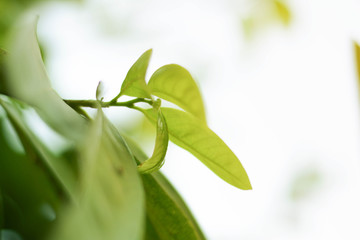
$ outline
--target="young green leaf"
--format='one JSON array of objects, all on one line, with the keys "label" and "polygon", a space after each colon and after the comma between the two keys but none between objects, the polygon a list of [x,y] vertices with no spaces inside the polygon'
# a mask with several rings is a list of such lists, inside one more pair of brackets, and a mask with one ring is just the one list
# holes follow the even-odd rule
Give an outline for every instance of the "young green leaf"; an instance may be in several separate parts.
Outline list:
[{"label": "young green leaf", "polygon": [[174,64],[170,64],[162,67],[155,71],[151,77],[148,84],[152,94],[159,97],[171,102],[177,105],[200,119],[205,122],[206,122],[204,106],[200,92],[194,80],[188,71],[184,68],[178,65]]},{"label": "young green leaf", "polygon": [[23,118],[19,113],[16,107],[15,107],[9,102],[4,100],[0,94],[0,104],[6,112],[9,119],[14,127],[18,133],[18,135],[24,137],[26,142],[40,155],[45,164],[50,170],[54,176],[60,184],[65,192],[67,193],[71,200],[76,201],[75,197],[75,193],[76,183],[75,177],[72,172],[65,163],[65,160],[54,156],[35,135],[30,129]]},{"label": "young green leaf", "polygon": [[98,101],[102,101],[104,97],[103,98],[104,91],[104,87],[102,81],[99,81],[99,82],[96,89],[96,98]]},{"label": "young green leaf", "polygon": [[[160,170],[151,174],[141,174],[146,195],[146,211],[147,215],[146,240],[161,240],[176,239],[180,240],[184,239],[189,240],[206,240],[196,221],[181,197],[165,177],[161,174]],[[138,163],[145,161],[147,157],[135,143],[131,139],[127,138],[126,139],[127,144]]]},{"label": "young green leaf", "polygon": [[124,95],[125,95],[142,98],[151,98],[151,96],[147,85],[145,79],[146,73],[152,52],[152,49],[149,49],[139,57],[139,58],[133,65],[128,72],[124,81],[122,84],[121,89],[119,96]]},{"label": "young green leaf", "polygon": [[168,145],[169,138],[167,126],[166,121],[162,113],[161,112],[160,108],[156,108],[157,114],[157,129],[155,146],[154,151],[151,157],[144,162],[139,165],[138,168],[139,172],[144,174],[151,173],[161,168],[164,162],[165,157]]},{"label": "young green leaf", "polygon": [[[170,108],[161,108],[164,116],[166,120],[171,141],[188,151],[204,163],[208,168],[225,181],[234,186],[246,190],[251,189],[251,185],[246,172],[237,157],[223,141],[201,121],[186,112]],[[142,110],[148,119],[154,124],[156,120],[156,114],[152,108],[147,110]]]},{"label": "young green leaf", "polygon": [[8,58],[6,62],[8,77],[6,84],[8,88],[10,95],[27,103],[35,108],[43,119],[53,128],[60,133],[72,139],[78,139],[82,137],[83,130],[86,124],[85,120],[64,102],[61,98],[51,87],[41,56],[36,34],[37,17],[27,16],[20,20],[18,24],[13,27],[9,40],[9,51]]},{"label": "young green leaf", "polygon": [[88,240],[97,240],[101,239],[112,240],[124,239],[129,240],[139,240],[143,238],[144,224],[144,195],[139,174],[136,165],[135,161],[124,143],[119,140],[119,135],[105,118],[100,108],[96,117],[90,128],[83,146],[80,150],[80,159],[82,164],[80,175],[79,205],[70,207],[67,212],[60,221],[59,226],[56,230],[52,239],[61,240],[65,239]]}]

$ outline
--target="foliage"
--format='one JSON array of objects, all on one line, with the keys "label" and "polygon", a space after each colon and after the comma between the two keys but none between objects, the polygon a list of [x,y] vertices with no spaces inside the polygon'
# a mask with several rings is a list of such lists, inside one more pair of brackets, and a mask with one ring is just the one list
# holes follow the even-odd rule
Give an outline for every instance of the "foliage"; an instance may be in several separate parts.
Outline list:
[{"label": "foliage", "polygon": [[[240,189],[252,189],[248,177],[240,162],[228,146],[206,125],[205,112],[199,89],[188,71],[180,66],[173,64],[164,66],[155,71],[147,85],[145,77],[152,50],[148,50],[136,61],[127,74],[118,95],[108,102],[103,102],[100,83],[96,92],[96,100],[64,100],[52,89],[42,61],[36,35],[36,18],[29,16],[21,20],[9,34],[8,54],[1,54],[1,81],[5,94],[0,95],[0,122],[8,131],[0,131],[0,226],[3,236],[13,231],[24,239],[87,239],[206,239],[181,197],[162,174],[158,171],[164,163],[169,139],[173,142],[191,153],[223,180]],[[124,138],[101,110],[108,107],[125,107],[142,112],[157,128],[154,152],[148,159],[132,139]],[[46,124],[62,136],[67,146],[60,152],[55,152],[46,145],[29,125],[28,113],[35,111]],[[161,99],[177,104],[182,110],[161,107]],[[97,115],[92,119],[86,111],[87,107],[97,109]],[[124,95],[135,97],[131,100],[121,103],[119,99]],[[20,151],[9,144],[9,139],[15,140]],[[142,108],[136,103],[146,103],[150,108]]]}]

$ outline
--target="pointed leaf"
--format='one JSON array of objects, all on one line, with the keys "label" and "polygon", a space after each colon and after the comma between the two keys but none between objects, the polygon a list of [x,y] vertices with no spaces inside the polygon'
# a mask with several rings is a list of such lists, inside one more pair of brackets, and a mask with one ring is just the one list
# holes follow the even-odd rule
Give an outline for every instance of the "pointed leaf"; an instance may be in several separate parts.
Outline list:
[{"label": "pointed leaf", "polygon": [[206,121],[205,114],[204,106],[200,92],[197,85],[189,72],[184,68],[178,65],[174,64],[170,64],[162,67],[155,71],[151,77],[148,84],[152,94],[159,97],[171,102],[177,105],[200,119],[205,122]]},{"label": "pointed leaf", "polygon": [[145,79],[146,73],[152,52],[152,49],[149,49],[139,57],[139,58],[133,65],[128,72],[124,81],[122,84],[121,89],[120,95],[125,95],[142,98],[151,98],[151,96],[147,86],[146,83]]},{"label": "pointed leaf", "polygon": [[9,54],[7,62],[7,69],[9,80],[5,83],[8,86],[10,95],[23,101],[34,107],[42,118],[53,128],[60,133],[70,138],[75,139],[81,138],[85,124],[85,120],[64,102],[61,98],[51,87],[41,56],[36,34],[37,17],[29,16],[25,16],[12,30],[9,40]]},{"label": "pointed leaf", "polygon": [[[160,171],[158,171],[151,174],[145,174],[141,175],[146,195],[146,212],[147,214],[146,239],[163,240],[174,239],[183,240],[181,239],[192,240],[204,240],[205,238],[196,221],[181,197],[167,179],[162,175]],[[139,164],[148,158],[131,139],[126,138],[127,145],[131,150]]]},{"label": "pointed leaf", "polygon": [[138,166],[138,168],[139,172],[144,174],[153,172],[160,169],[163,165],[168,145],[169,138],[167,126],[165,119],[162,114],[160,108],[158,108],[157,111],[157,129],[155,147],[152,156],[144,162]]},{"label": "pointed leaf", "polygon": [[58,228],[55,232],[53,239],[58,239],[97,240],[101,239],[112,240],[124,239],[129,240],[139,240],[143,238],[144,220],[144,200],[143,191],[140,178],[135,161],[124,143],[118,140],[118,133],[113,132],[113,128],[99,109],[95,120],[89,130],[86,141],[80,150],[82,167],[81,165],[80,181],[81,187],[79,195],[79,205],[70,207],[66,215],[63,216]]},{"label": "pointed leaf", "polygon": [[54,176],[61,185],[63,189],[74,202],[75,200],[75,192],[76,182],[75,177],[72,172],[65,163],[65,160],[59,157],[55,157],[39,139],[35,135],[30,129],[27,125],[25,121],[14,106],[9,102],[4,100],[5,96],[0,96],[0,104],[6,112],[9,119],[14,127],[18,131],[18,135],[23,136],[29,144],[33,145],[32,146],[41,157],[45,164],[50,170]]},{"label": "pointed leaf", "polygon": [[[204,163],[208,168],[225,181],[234,186],[244,190],[251,189],[251,185],[248,178],[247,174],[242,165],[236,156],[222,140],[202,122],[188,113],[178,110],[170,108],[161,108],[164,116],[166,120],[171,141],[188,151]],[[148,110],[143,110],[143,112],[151,122],[155,123],[156,119],[156,114],[152,108]]]}]

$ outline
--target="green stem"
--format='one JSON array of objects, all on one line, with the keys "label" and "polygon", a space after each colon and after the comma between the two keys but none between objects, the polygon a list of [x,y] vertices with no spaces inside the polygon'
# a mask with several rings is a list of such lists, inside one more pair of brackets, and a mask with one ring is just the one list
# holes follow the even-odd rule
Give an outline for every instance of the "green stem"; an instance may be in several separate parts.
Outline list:
[{"label": "green stem", "polygon": [[120,106],[126,107],[133,108],[135,103],[144,102],[150,104],[148,105],[152,105],[154,103],[150,100],[147,100],[143,98],[138,98],[125,102],[113,102],[113,100],[112,100],[108,102],[103,102],[96,100],[64,100],[65,102],[66,103],[73,108],[85,107],[96,108],[99,104],[104,108],[115,106]]},{"label": "green stem", "polygon": [[110,103],[116,103],[119,98],[120,98],[121,94],[121,91],[119,94],[110,101]]}]

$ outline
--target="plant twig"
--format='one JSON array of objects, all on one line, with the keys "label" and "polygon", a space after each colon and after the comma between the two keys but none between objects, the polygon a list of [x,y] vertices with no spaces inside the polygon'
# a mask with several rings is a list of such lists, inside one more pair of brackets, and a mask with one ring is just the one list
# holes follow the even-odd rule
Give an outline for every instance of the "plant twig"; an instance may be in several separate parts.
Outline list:
[{"label": "plant twig", "polygon": [[120,107],[126,107],[133,108],[135,103],[144,102],[150,104],[148,105],[152,105],[154,103],[150,100],[147,100],[143,98],[137,98],[132,100],[124,102],[113,102],[113,100],[112,100],[108,102],[104,102],[96,100],[68,100],[64,99],[65,104],[66,103],[73,108],[88,107],[93,108],[97,108],[97,107],[99,104],[104,108],[115,106]]}]

